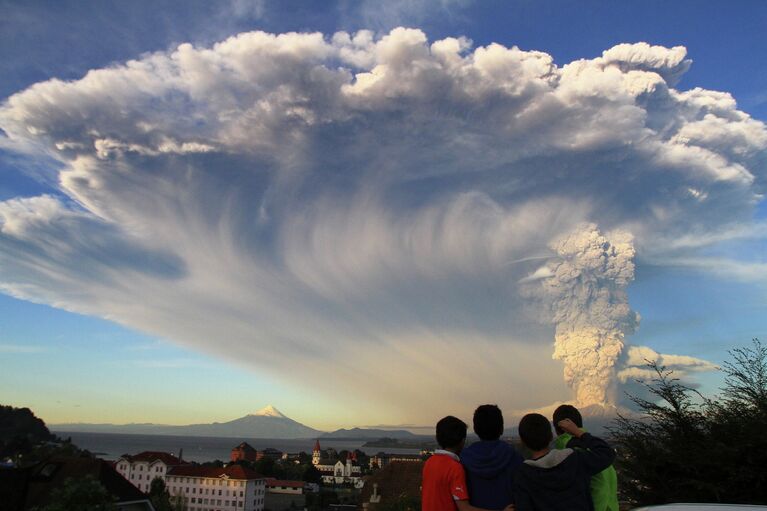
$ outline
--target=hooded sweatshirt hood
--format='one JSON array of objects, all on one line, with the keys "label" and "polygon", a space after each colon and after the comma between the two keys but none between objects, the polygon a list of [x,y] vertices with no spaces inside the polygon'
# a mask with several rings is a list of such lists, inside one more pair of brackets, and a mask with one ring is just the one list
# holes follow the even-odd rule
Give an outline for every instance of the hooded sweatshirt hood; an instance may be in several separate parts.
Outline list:
[{"label": "hooded sweatshirt hood", "polygon": [[[586,433],[571,442],[569,447],[561,450],[555,449],[536,459],[526,460],[515,475],[515,483],[514,494],[518,511],[526,511],[532,509],[544,509],[548,511],[595,511],[590,488],[592,477],[609,467],[615,457],[615,451],[604,441]],[[608,511],[609,507],[600,507],[599,511]]]},{"label": "hooded sweatshirt hood", "polygon": [[524,460],[524,464],[534,469],[526,471],[526,475],[533,484],[538,487],[540,491],[553,492],[560,492],[565,491],[573,486],[573,481],[577,481],[577,465],[565,462],[574,453],[573,449],[564,449],[560,450],[552,450],[547,454],[537,459]]},{"label": "hooded sweatshirt hood", "polygon": [[500,440],[493,441],[483,441],[477,442],[464,449],[461,454],[461,461],[466,468],[468,470],[480,477],[487,479],[491,479],[496,477],[502,472],[508,469],[510,464],[519,464],[520,460],[520,456],[512,446],[505,442]]}]

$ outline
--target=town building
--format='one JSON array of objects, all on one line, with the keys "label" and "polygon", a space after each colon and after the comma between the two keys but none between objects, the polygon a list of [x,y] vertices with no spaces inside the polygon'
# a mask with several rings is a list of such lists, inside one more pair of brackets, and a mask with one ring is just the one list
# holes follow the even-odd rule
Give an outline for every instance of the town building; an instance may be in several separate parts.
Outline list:
[{"label": "town building", "polygon": [[324,457],[319,441],[317,439],[312,454],[312,463],[322,476],[322,482],[326,484],[347,484],[362,485],[362,468],[357,461],[356,453],[348,453],[345,462],[340,460],[335,456],[329,456],[336,453],[332,450],[325,451],[328,457]]},{"label": "town building", "polygon": [[174,467],[188,464],[180,459],[181,454],[177,457],[169,453],[152,451],[145,451],[135,455],[123,455],[114,464],[116,471],[137,488],[144,492],[148,492],[150,487],[151,481],[155,478],[159,478],[163,479],[169,470]]},{"label": "town building", "polygon": [[392,462],[420,462],[424,461],[425,457],[423,454],[395,454],[380,452],[375,455],[371,456],[369,460],[369,466],[371,469],[376,468],[383,468]]},{"label": "town building", "polygon": [[260,460],[265,458],[275,460],[281,459],[283,455],[282,451],[272,448],[267,448],[260,451],[257,451],[256,460]]},{"label": "town building", "polygon": [[281,458],[283,462],[291,462],[295,464],[300,464],[302,461],[307,462],[311,460],[307,457],[308,455],[304,452],[292,453],[284,452],[283,453]]},{"label": "town building", "polygon": [[314,467],[319,471],[322,476],[322,482],[326,484],[350,484],[359,485],[362,481],[362,469],[357,462],[355,457],[352,453],[348,453],[345,463],[340,460],[322,460]]},{"label": "town building", "polygon": [[231,465],[224,467],[181,465],[171,468],[165,476],[166,486],[172,499],[179,498],[183,500],[184,508],[188,511],[261,511],[265,508],[266,479],[256,472],[240,465]]},{"label": "town building", "polygon": [[230,458],[232,462],[241,461],[241,460],[248,461],[252,462],[257,460],[257,451],[251,446],[246,442],[243,442],[231,450]]},{"label": "town building", "polygon": [[299,495],[303,494],[305,483],[302,481],[280,480],[273,478],[267,478],[266,485],[267,493]]},{"label": "town building", "polygon": [[278,480],[270,477],[267,481],[267,491],[265,501],[266,509],[273,511],[295,511],[298,509],[305,509],[306,505],[305,486],[307,484],[301,481]]}]

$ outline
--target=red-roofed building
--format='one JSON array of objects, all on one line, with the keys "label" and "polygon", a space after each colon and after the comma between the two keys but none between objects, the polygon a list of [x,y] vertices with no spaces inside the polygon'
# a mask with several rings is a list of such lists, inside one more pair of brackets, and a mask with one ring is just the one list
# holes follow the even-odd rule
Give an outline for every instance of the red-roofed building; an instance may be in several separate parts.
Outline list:
[{"label": "red-roofed building", "polygon": [[257,460],[258,451],[247,443],[247,442],[243,442],[231,450],[230,458],[232,462],[243,460],[252,462]]},{"label": "red-roofed building", "polygon": [[238,465],[230,465],[226,467],[222,467],[187,465],[180,465],[171,468],[165,476],[166,486],[172,498],[179,497],[183,499],[186,511],[204,511],[208,510],[225,511],[262,511],[264,507],[264,502],[266,490],[266,479],[254,470]]},{"label": "red-roofed building", "polygon": [[291,494],[299,495],[303,493],[305,483],[302,481],[280,480],[273,478],[268,478],[266,483],[267,491],[268,493]]},{"label": "red-roofed building", "polygon": [[148,492],[150,487],[151,482],[155,477],[164,478],[170,468],[187,464],[187,463],[170,453],[154,451],[145,451],[135,455],[130,455],[126,454],[120,457],[115,463],[116,470],[127,480],[132,483],[135,487],[144,492]]}]

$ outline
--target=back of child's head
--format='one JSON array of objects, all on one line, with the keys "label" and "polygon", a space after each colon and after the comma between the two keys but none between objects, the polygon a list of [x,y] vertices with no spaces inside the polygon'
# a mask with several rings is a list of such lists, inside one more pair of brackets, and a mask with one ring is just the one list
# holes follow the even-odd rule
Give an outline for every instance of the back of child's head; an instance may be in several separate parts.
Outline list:
[{"label": "back of child's head", "polygon": [[503,432],[504,425],[502,413],[497,405],[489,404],[479,406],[475,411],[473,418],[473,426],[474,432],[478,435],[481,440],[495,440],[499,439]]},{"label": "back of child's head", "polygon": [[540,451],[546,448],[551,442],[553,438],[550,424],[547,418],[540,414],[536,413],[532,413],[524,416],[521,420],[518,428],[520,437],[523,443],[530,449],[534,451]]},{"label": "back of child's head", "polygon": [[553,421],[554,427],[558,435],[560,435],[565,432],[558,427],[559,422],[565,419],[569,419],[581,429],[583,426],[583,419],[578,409],[571,405],[565,404],[560,406],[553,412]]},{"label": "back of child's head", "polygon": [[467,425],[459,419],[453,416],[447,416],[440,420],[436,426],[436,435],[437,443],[444,449],[457,447],[465,440],[467,431]]}]

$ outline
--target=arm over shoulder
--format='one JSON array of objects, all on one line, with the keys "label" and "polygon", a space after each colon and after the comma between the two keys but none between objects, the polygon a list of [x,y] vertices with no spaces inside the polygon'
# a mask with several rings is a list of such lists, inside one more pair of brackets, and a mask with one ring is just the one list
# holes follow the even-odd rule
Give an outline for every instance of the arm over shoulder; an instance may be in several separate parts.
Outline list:
[{"label": "arm over shoulder", "polygon": [[574,438],[568,443],[568,447],[578,447],[582,449],[577,451],[573,454],[577,455],[581,465],[589,474],[594,475],[600,472],[610,466],[614,462],[616,454],[614,450],[603,440],[584,432],[579,438]]}]

